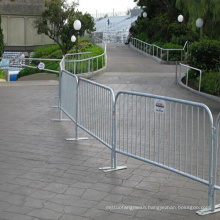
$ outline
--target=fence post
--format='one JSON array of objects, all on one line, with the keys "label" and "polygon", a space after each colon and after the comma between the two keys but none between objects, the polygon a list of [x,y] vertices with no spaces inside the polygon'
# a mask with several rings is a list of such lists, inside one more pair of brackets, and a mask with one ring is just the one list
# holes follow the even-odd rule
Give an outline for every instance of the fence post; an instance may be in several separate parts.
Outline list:
[{"label": "fence post", "polygon": [[216,195],[214,187],[216,183],[216,179],[217,165],[218,149],[218,142],[219,126],[220,118],[220,114],[219,114],[216,120],[216,126],[213,132],[214,132],[213,136],[214,146],[214,150],[213,157],[214,155],[213,162],[213,178],[212,191],[212,195],[211,200],[212,198],[211,205],[211,211],[214,212],[215,210],[215,197]]},{"label": "fence post", "polygon": [[189,68],[187,66],[187,71],[186,82],[186,86],[188,86],[188,74]]},{"label": "fence post", "polygon": [[178,77],[177,76],[178,68],[177,64],[178,66],[178,62],[176,60],[176,83],[178,86]]},{"label": "fence post", "polygon": [[199,93],[201,90],[201,83],[202,71],[200,69],[200,74],[199,87]]}]

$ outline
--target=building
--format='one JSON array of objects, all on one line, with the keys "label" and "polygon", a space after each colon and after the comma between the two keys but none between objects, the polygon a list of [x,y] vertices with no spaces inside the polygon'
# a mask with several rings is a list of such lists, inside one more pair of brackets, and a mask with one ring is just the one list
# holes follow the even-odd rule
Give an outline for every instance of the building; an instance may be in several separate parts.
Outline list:
[{"label": "building", "polygon": [[3,30],[4,37],[4,41],[6,45],[5,50],[8,51],[19,51],[28,52],[32,51],[37,46],[49,44],[53,44],[54,43],[50,38],[42,34],[38,36],[37,31],[34,27],[34,20],[42,13],[44,6],[44,0],[18,0],[14,1],[6,0],[0,0],[0,13],[2,18],[2,22],[1,26]]}]

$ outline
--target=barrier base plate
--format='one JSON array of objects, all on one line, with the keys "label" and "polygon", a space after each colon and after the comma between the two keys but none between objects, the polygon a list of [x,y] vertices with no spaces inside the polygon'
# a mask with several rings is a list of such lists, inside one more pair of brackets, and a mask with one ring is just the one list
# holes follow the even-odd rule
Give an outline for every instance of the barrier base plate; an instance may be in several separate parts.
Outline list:
[{"label": "barrier base plate", "polygon": [[58,119],[51,119],[51,121],[59,122],[64,121],[70,121],[70,119],[60,119],[62,120]]},{"label": "barrier base plate", "polygon": [[67,138],[64,140],[69,141],[73,141],[84,140],[88,140],[88,138],[86,137],[82,137],[80,138]]},{"label": "barrier base plate", "polygon": [[99,168],[99,170],[103,170],[103,172],[110,172],[124,169],[127,169],[127,166],[118,166],[115,168],[109,167],[105,167]]},{"label": "barrier base plate", "polygon": [[59,108],[59,106],[51,106],[51,108]]},{"label": "barrier base plate", "polygon": [[213,211],[212,212],[211,208],[207,208],[200,210],[196,212],[198,215],[205,215],[212,214],[218,212],[220,212],[220,204],[219,204],[215,206],[215,210]]}]

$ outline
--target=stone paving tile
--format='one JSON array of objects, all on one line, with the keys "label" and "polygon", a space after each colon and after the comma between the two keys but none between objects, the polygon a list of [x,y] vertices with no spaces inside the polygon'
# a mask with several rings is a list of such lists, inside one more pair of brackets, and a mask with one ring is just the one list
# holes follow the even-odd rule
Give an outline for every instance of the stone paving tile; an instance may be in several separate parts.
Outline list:
[{"label": "stone paving tile", "polygon": [[23,215],[16,213],[5,212],[1,212],[0,215],[1,215],[0,219],[1,218],[5,220],[32,220],[33,218],[31,216]]},{"label": "stone paving tile", "polygon": [[[49,108],[58,101],[53,97],[58,92],[57,82],[39,83],[24,83],[10,84],[11,86],[0,86],[0,181],[0,220],[27,220],[98,220],[128,219],[139,220],[198,219],[195,210],[152,210],[152,207],[193,205],[204,206],[207,202],[207,186],[195,182],[187,178],[151,165],[122,155],[118,155],[118,165],[127,165],[127,170],[109,173],[104,173],[97,168],[110,165],[111,152],[100,143],[89,136],[89,141],[66,142],[65,137],[74,137],[74,125],[70,122],[64,122],[56,123],[49,120],[58,117],[58,110]],[[108,73],[97,77],[97,81],[109,85],[116,91],[122,88],[143,91],[163,93],[165,86],[168,95],[179,89],[174,83],[169,72],[161,77],[157,72],[154,76],[149,75],[149,82],[142,74],[133,75],[128,73],[127,78],[128,84],[122,83],[124,76],[113,73]],[[219,214],[198,218],[201,219],[220,219]],[[214,108],[218,108],[215,103],[205,100],[204,102]],[[136,210],[134,206],[146,206],[145,210]],[[189,96],[188,92],[181,90],[181,97]],[[80,136],[87,136],[83,131],[79,131]],[[191,95],[193,100],[199,99],[198,96]],[[171,67],[159,67],[166,69],[170,71]],[[159,78],[162,82],[155,86]],[[219,193],[216,201],[220,200]],[[143,82],[138,80],[142,76]]]},{"label": "stone paving tile", "polygon": [[51,210],[47,209],[43,208],[45,209],[34,209],[27,214],[29,216],[30,216],[42,219],[49,220],[56,220],[60,219],[60,218],[63,214],[56,212],[55,212]]}]

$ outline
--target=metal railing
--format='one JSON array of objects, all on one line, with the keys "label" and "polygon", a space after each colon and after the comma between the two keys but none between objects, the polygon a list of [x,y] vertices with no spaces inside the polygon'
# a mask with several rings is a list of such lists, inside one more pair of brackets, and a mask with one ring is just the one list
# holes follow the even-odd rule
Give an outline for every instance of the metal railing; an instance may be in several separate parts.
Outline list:
[{"label": "metal railing", "polygon": [[192,67],[188,65],[182,64],[180,62],[179,66],[180,64],[180,78],[182,79],[181,67],[184,66],[182,67],[186,67],[187,70],[186,75],[186,85],[188,88],[188,74],[190,69],[194,70],[199,72],[200,77],[199,82],[199,93],[201,90],[201,86],[202,74],[202,70],[201,70],[197,68]]},{"label": "metal railing", "polygon": [[[7,60],[11,61],[6,65],[0,67],[13,67],[22,68],[27,67],[35,69],[39,69],[38,68],[37,64],[36,66],[30,65],[32,61],[44,61],[59,62],[62,60],[60,59],[53,59],[37,58],[23,58],[25,57],[12,58],[2,57],[4,58],[0,58],[1,59]],[[59,71],[48,69],[44,68],[43,70],[49,72],[55,73],[59,73]],[[28,64],[23,64],[26,63]]]},{"label": "metal railing", "polygon": [[105,67],[107,62],[106,47],[106,43],[101,39],[95,37],[92,41],[104,49],[104,52],[100,55],[94,57],[92,53],[90,52],[82,53],[66,54],[64,57],[64,62],[65,64],[64,69],[74,74],[86,73],[90,73],[90,72],[94,73],[94,72],[99,70]]},{"label": "metal railing", "polygon": [[102,143],[109,148],[112,148],[113,134],[112,120],[114,101],[114,94],[111,88],[102,85],[82,78],[79,78],[79,90],[78,88],[79,95],[79,103],[78,101],[79,115],[78,126],[94,137]]},{"label": "metal railing", "polygon": [[64,58],[60,64],[59,108],[60,112],[59,120],[62,121],[62,111],[75,123],[75,138],[66,140],[79,140],[78,133],[79,127],[102,143],[111,150],[111,166],[107,168],[100,168],[104,170],[110,171],[127,168],[117,166],[117,153],[146,162],[176,173],[204,184],[208,186],[208,209],[201,210],[197,212],[200,215],[212,213],[220,211],[220,205],[215,206],[215,191],[220,190],[220,186],[216,185],[218,143],[220,114],[216,121],[216,127],[214,127],[213,118],[211,111],[206,105],[199,103],[167,97],[127,91],[119,91],[115,97],[112,89],[103,85],[82,78],[78,79],[77,75],[70,73],[63,69],[65,64]]},{"label": "metal railing", "polygon": [[175,56],[179,57],[181,61],[183,60],[184,56],[185,49],[188,48],[188,41],[186,41],[184,47],[181,49],[170,49],[162,48],[154,44],[150,44],[140,40],[136,38],[131,38],[131,44],[138,49],[150,55],[152,55],[164,60],[169,61],[172,59],[174,61],[178,60],[177,59],[172,57]]},{"label": "metal railing", "polygon": [[[213,120],[212,115],[208,107],[203,104],[182,100],[172,98],[132,92],[120,91],[116,97],[115,111],[117,116],[115,120],[115,144],[116,152],[150,163],[195,180],[208,185],[212,177],[212,161],[210,156],[214,154],[212,150],[213,144],[212,136]],[[208,150],[205,146],[209,146]]]}]

